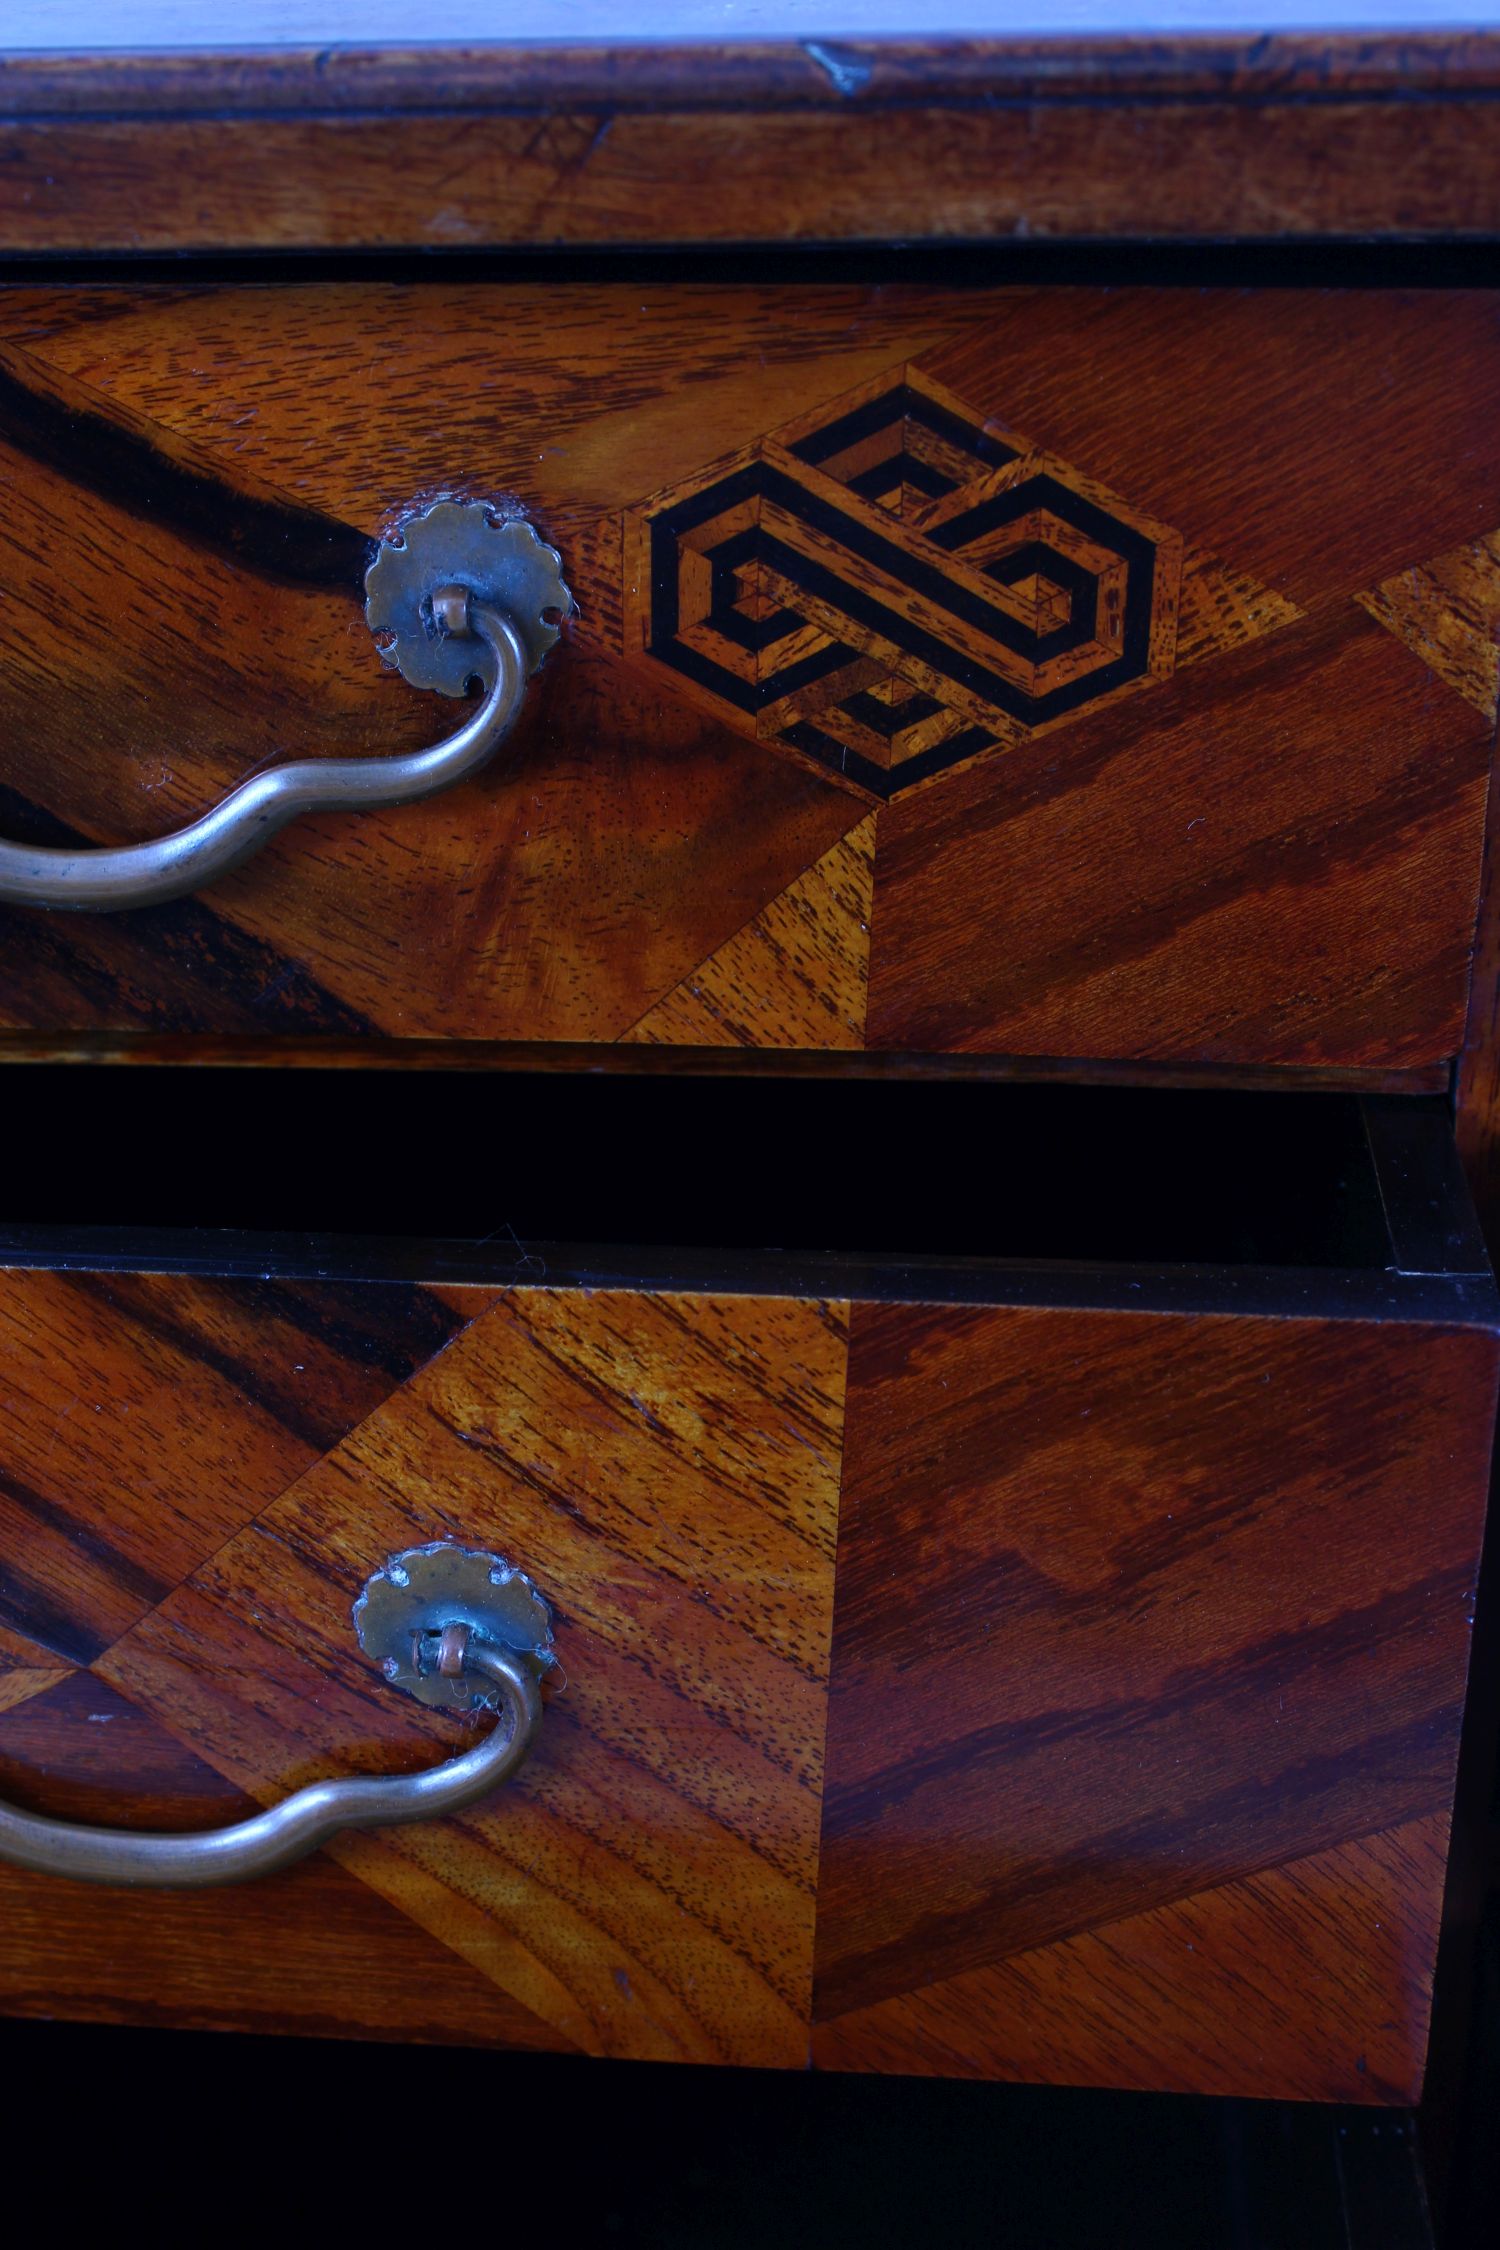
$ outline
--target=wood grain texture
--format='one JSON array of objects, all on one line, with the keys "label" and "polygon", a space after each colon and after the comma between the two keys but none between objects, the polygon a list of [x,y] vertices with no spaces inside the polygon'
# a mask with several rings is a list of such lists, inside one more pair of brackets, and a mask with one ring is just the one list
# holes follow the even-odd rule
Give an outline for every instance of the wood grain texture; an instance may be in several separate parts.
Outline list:
[{"label": "wood grain texture", "polygon": [[[1353,606],[1337,618],[1282,631],[1117,712],[1077,721],[1061,760],[1048,739],[885,809],[876,875],[868,1037],[872,1046],[1151,1057],[1162,1061],[1364,1061],[1402,1068],[1461,1044],[1478,867],[1473,853],[1488,789],[1490,726]],[[1094,814],[1108,800],[1108,832]]]},{"label": "wood grain texture", "polygon": [[11,59],[0,78],[0,245],[18,250],[960,239],[1002,236],[1265,236],[1488,233],[1500,211],[1500,146],[1493,110],[1495,39],[1456,31],[1428,37],[869,42],[573,49],[498,48],[302,54]]},{"label": "wood grain texture", "polygon": [[[1355,2061],[1382,2027],[1382,2100],[1414,2095],[1435,1937],[1439,1863],[1382,1843],[1343,1863],[1350,1902],[1375,1900],[1393,1935],[1354,1977],[1355,1926],[1328,1907],[1339,1878],[1322,1856],[1448,1814],[1487,1476],[1496,1343],[1480,1332],[1211,1317],[859,1306],[853,1318],[814,2003],[831,2058],[894,2057],[909,2029],[914,2066],[932,2068],[946,2043],[966,2068],[956,2025],[993,1990],[998,2005],[974,2060],[1025,2076],[1045,2062],[1046,2032],[1026,2024],[1027,1991],[1062,2023],[1056,2073],[1139,2085],[1149,2069],[1193,2083],[1205,1996],[1185,1964],[1175,2025],[1161,1962],[1201,1924],[1221,2013],[1245,2010],[1243,2044],[1225,2049],[1221,2078],[1243,2093],[1301,2089],[1357,2099]],[[1270,1966],[1252,1957],[1281,1919],[1277,1885],[1293,1932]],[[1006,1995],[1021,2023],[1009,2062]]]},{"label": "wood grain texture", "polygon": [[853,2067],[1373,2101],[1408,2100],[1420,2079],[1498,1349],[1480,1328],[891,1303],[848,1307],[788,1298],[9,1274],[0,1291],[7,1557],[0,1639],[0,1791],[63,1817],[187,1828],[217,1824],[323,1774],[416,1769],[446,1750],[441,1721],[385,1689],[353,1644],[350,1597],[385,1554],[436,1536],[500,1548],[553,1600],[562,1667],[533,1764],[494,1801],[450,1822],[339,1839],[319,1860],[247,1890],[153,1901],[0,1872],[0,2006],[11,2011],[802,2067]]},{"label": "wood grain texture", "polygon": [[1299,613],[1295,605],[1245,572],[1228,567],[1211,556],[1189,547],[1183,557],[1175,653],[1179,669],[1293,623]]},{"label": "wood grain texture", "polygon": [[[214,40],[190,39],[178,12],[179,44],[91,46],[78,15],[72,44],[18,33],[4,59],[5,108],[10,115],[300,110],[533,107],[553,101],[588,108],[606,100],[624,109],[658,110],[674,94],[710,107],[732,101],[818,108],[1005,96],[1297,97],[1333,104],[1364,97],[1479,95],[1500,87],[1500,39],[1481,28],[1403,26],[1401,33],[1333,31],[1318,10],[1268,36],[1203,31],[1186,11],[1178,34],[1148,38],[1124,34],[922,36],[909,29],[827,44],[786,38],[784,31],[814,28],[796,0],[786,0],[775,35],[718,40],[669,36],[666,21],[651,39],[503,43],[461,39],[406,44],[386,37],[307,48],[284,36],[285,25],[240,18],[240,47]],[[839,84],[828,57],[847,65]]]},{"label": "wood grain texture", "polygon": [[[374,533],[422,496],[455,491],[493,500],[509,494],[539,514],[565,546],[604,518],[920,351],[958,338],[995,317],[984,292],[920,286],[920,275],[891,285],[705,282],[450,281],[437,268],[430,283],[322,282],[303,287],[149,283],[125,294],[93,283],[0,293],[0,323],[44,381],[81,383],[90,398],[203,448],[234,487],[250,478],[333,520]],[[379,359],[382,382],[372,389],[350,363]],[[579,589],[587,629],[600,589]]]},{"label": "wood grain texture", "polygon": [[[1493,731],[1500,708],[1500,533],[1491,532],[1432,559],[1398,572],[1359,597],[1361,606],[1484,716]],[[1479,907],[1463,1040],[1455,1074],[1455,1121],[1458,1146],[1492,1258],[1500,1247],[1500,830],[1500,803],[1494,790],[1492,769]]]},{"label": "wood grain texture", "polygon": [[[363,2017],[336,1963],[321,1997],[311,1934],[296,1931],[245,1999],[248,2019],[274,2013],[287,1977],[303,1983],[289,2022],[338,2028],[441,2037],[474,1979],[488,1993],[468,2036],[615,2054],[802,2066],[806,2058],[824,1701],[842,1424],[845,1324],[841,1307],[770,1299],[685,1299],[451,1288],[440,1301],[453,1340],[419,1367],[385,1365],[348,1431],[320,1425],[317,1443],[255,1484],[253,1400],[241,1427],[161,1369],[171,1489],[144,1490],[116,1464],[117,1506],[99,1505],[92,1449],[108,1440],[29,1411],[33,1444],[53,1447],[49,1501],[35,1520],[85,1535],[82,1566],[65,1584],[62,1561],[4,1574],[16,1628],[47,1646],[58,1615],[89,1619],[89,1669],[3,1715],[11,1730],[101,1689],[181,1749],[144,1771],[140,1805],[203,1772],[265,1804],[320,1773],[417,1768],[451,1749],[429,1713],[392,1695],[358,1652],[348,1620],[352,1596],[389,1552],[439,1536],[500,1549],[554,1600],[564,1685],[549,1696],[543,1747],[521,1782],[457,1822],[338,1842],[330,1899],[354,1891],[376,1942],[388,1918],[409,1931]],[[86,1916],[90,1935],[65,1983],[134,1928],[166,1933],[166,1910],[40,1883],[13,1951],[0,1940],[0,1997],[34,2009],[50,1962]],[[232,2012],[238,1893],[200,1907],[161,2018],[225,2021]],[[293,1391],[314,1349],[268,1315],[255,1285],[221,1284],[213,1297],[253,1340],[261,1394]],[[300,1893],[279,1876],[256,1888],[258,1929],[318,1909],[317,1877]],[[232,1517],[194,1466],[218,1447],[251,1455]],[[142,1982],[105,1977],[95,2011],[132,2013]],[[111,1727],[120,1798],[130,1800],[134,1736]],[[72,1345],[78,1389],[89,1396],[98,1337]],[[422,2005],[418,1967],[431,1951],[453,1964]],[[45,1760],[11,1792],[38,1804],[54,1779]],[[160,1521],[190,1515],[168,1558]],[[108,1533],[123,1560],[89,1553]],[[382,1303],[420,1293],[371,1289]]]},{"label": "wood grain texture", "polygon": [[[779,761],[747,766],[739,743],[680,699],[598,657],[544,673],[517,737],[493,772],[399,821],[301,822],[283,861],[269,853],[206,899],[94,925],[7,915],[10,1020],[247,1033],[301,1025],[333,1035],[615,1038],[807,870],[859,819],[859,805]],[[27,747],[8,769],[10,832],[55,837],[57,822],[110,838],[148,835],[212,802],[237,775],[287,750],[287,711],[319,710],[302,740],[322,755],[409,748],[442,732],[452,715],[375,664],[356,605],[369,539],[301,499],[265,500],[280,484],[217,442],[223,430],[163,427],[148,379],[142,404],[98,397],[92,363],[84,383],[53,367],[12,388],[5,470],[35,566],[5,615],[9,720]],[[316,308],[294,296],[284,346],[335,409],[324,455],[340,457],[341,498],[372,532],[399,504],[493,451],[494,396],[467,427],[439,432],[423,411],[430,461],[350,447],[360,395],[322,352]],[[93,489],[77,531],[131,653],[106,726],[81,735],[69,689],[94,677],[99,642],[38,643],[25,603],[64,604],[69,569],[62,463]],[[622,293],[584,292],[571,311],[541,290],[529,296],[529,334],[546,340],[560,397],[581,412]],[[234,295],[200,301],[198,362],[213,343],[211,307],[226,308],[216,364],[245,374],[252,424],[276,419],[260,388],[272,371]],[[659,295],[624,336],[626,382],[654,402],[673,387],[670,305]],[[741,297],[751,327],[721,322],[701,373],[712,391],[719,362],[774,335],[778,308]],[[814,362],[858,346],[859,306],[846,292],[801,340]],[[583,536],[599,519],[587,463],[569,511],[554,488],[548,529]],[[471,326],[459,292],[449,300],[471,362],[495,361],[489,330]],[[407,381],[419,381],[421,308],[409,299]],[[901,314],[873,307],[875,349]],[[156,337],[180,370],[180,337]],[[474,389],[473,368],[451,370],[462,393]],[[235,497],[200,471],[212,458]],[[594,599],[583,582],[585,645]]]},{"label": "wood grain texture", "polygon": [[0,1624],[0,1666],[27,1671],[46,1670],[56,1666],[57,1654],[23,1635]]},{"label": "wood grain texture", "polygon": [[814,1049],[856,1049],[863,1046],[868,996],[869,923],[877,819],[873,813],[624,1035],[627,1042],[712,1047],[727,1045],[779,1047],[788,1042]]},{"label": "wood grain texture", "polygon": [[821,2067],[1133,2088],[1222,2096],[1400,2105],[1422,2084],[1446,1861],[1447,1819],[1436,1814],[1380,1835],[1356,1840],[890,1999],[817,2026],[813,2054]]},{"label": "wood grain texture", "polygon": [[1361,605],[1493,723],[1500,698],[1500,653],[1495,633],[1500,616],[1500,534],[1499,530],[1432,561],[1396,575],[1360,598]]},{"label": "wood grain texture", "polygon": [[434,1294],[420,1290],[294,1283],[224,1284],[158,1276],[100,1276],[9,1273],[0,1287],[0,1393],[6,1412],[0,1451],[0,1539],[6,1555],[0,1621],[64,1660],[86,1664],[316,1461],[463,1324]]},{"label": "wood grain texture", "polygon": [[[1480,501],[1494,491],[1500,440],[1479,426],[1463,370],[1487,362],[1500,340],[1500,302],[1490,291],[1127,289],[1112,291],[1032,290],[1005,297],[1011,314],[922,357],[924,368],[978,412],[1001,415],[1180,532],[1187,539],[1303,608],[1367,589],[1393,572],[1485,534],[1500,515],[1482,516]],[[1380,384],[1359,377],[1373,364],[1383,370]]]},{"label": "wood grain texture", "polygon": [[68,1676],[66,1668],[0,1671],[0,1712],[17,1708],[36,1695],[44,1692]]},{"label": "wood grain texture", "polygon": [[[1486,727],[1462,676],[1413,652],[1361,608],[1403,575],[1479,549],[1500,517],[1500,440],[1484,407],[1500,343],[1495,301],[1483,293],[1090,291],[808,285],[433,283],[11,290],[0,302],[0,474],[23,537],[0,632],[13,833],[137,837],[204,807],[239,773],[291,751],[402,750],[448,721],[375,663],[357,608],[369,539],[415,500],[451,490],[526,510],[563,549],[581,613],[496,767],[458,792],[397,813],[300,822],[204,898],[118,920],[6,916],[8,1025],[21,1037],[748,1043],[789,1053],[847,1047],[1201,1067],[1433,1070],[1458,1049],[1478,888]],[[70,608],[80,553],[122,684],[91,731],[76,719],[100,663],[98,635],[36,630]],[[878,802],[872,912],[839,874]],[[872,930],[863,1011],[858,921]]]},{"label": "wood grain texture", "polygon": [[[321,1854],[275,1880],[218,1893],[103,1893],[65,1886],[0,1863],[0,2006],[7,2015],[194,2028],[553,2050],[567,2043]],[[220,1825],[249,1815],[255,1806],[144,1712],[93,1676],[78,1673],[65,1686],[0,1720],[0,1789],[63,1818],[183,1831]]]},{"label": "wood grain texture", "polygon": [[997,416],[981,414],[911,361],[797,416],[750,448],[644,499],[623,517],[623,652],[672,673],[680,690],[752,738],[881,802],[1108,703],[1144,690],[1173,672],[1183,556],[1180,536]]}]

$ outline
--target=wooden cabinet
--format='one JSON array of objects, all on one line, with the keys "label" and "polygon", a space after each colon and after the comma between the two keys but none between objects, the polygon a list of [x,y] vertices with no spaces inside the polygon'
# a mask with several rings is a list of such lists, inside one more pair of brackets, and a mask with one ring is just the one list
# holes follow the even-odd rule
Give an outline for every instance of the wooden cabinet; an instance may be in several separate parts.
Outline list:
[{"label": "wooden cabinet", "polygon": [[[1441,1932],[1454,1930],[1451,1826],[1495,1406],[1500,1307],[1454,1146],[1496,1218],[1500,957],[1489,805],[1500,675],[1500,296],[1476,241],[1500,230],[1500,42],[1490,37],[830,42],[817,35],[705,47],[348,49],[0,54],[0,1042],[9,1140],[0,1182],[0,1798],[0,2011],[694,2061],[1400,2105],[1421,2088]],[[434,1542],[526,1574],[556,1636],[535,1753],[495,1794],[439,1820],[343,1829],[298,1865],[222,1890],[82,1889],[20,1860],[38,1819],[184,1834],[245,1821],[313,1785],[435,1768],[483,1732],[420,1706],[359,1644],[350,1613],[369,1575]],[[474,710],[410,682],[367,573],[405,555],[414,642],[504,641],[489,580],[413,575],[426,532],[461,515],[473,533],[556,549],[542,664],[477,705],[500,748],[444,791],[364,804]],[[39,871],[183,830],[248,781],[247,854],[122,912],[41,910]]]}]

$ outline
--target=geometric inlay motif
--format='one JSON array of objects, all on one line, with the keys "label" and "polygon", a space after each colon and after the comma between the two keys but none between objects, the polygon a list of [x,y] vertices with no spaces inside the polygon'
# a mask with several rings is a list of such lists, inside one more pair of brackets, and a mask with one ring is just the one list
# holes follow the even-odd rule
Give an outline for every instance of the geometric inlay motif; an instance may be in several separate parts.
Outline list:
[{"label": "geometric inlay motif", "polygon": [[1014,431],[979,417],[915,367],[902,367],[786,426],[753,447],[648,500],[626,518],[627,584],[637,589],[636,644],[733,724],[842,776],[881,799],[1173,672],[1183,544],[1177,535]]}]

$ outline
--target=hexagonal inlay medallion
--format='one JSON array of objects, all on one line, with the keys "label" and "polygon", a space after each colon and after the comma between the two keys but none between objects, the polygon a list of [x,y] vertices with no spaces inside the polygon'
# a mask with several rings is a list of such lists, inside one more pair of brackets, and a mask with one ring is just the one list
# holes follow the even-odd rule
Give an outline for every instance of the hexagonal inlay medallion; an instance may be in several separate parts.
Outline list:
[{"label": "hexagonal inlay medallion", "polygon": [[625,574],[639,591],[638,644],[738,728],[852,779],[879,799],[1172,673],[1183,545],[1176,534],[1008,428],[982,418],[909,366],[845,396],[629,512]]}]

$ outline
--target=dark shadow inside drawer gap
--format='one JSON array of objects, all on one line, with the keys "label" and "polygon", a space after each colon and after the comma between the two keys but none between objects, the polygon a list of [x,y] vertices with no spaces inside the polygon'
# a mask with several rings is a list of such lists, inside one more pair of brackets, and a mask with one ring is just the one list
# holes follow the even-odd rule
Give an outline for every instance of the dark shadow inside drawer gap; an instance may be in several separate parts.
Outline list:
[{"label": "dark shadow inside drawer gap", "polygon": [[225,1229],[418,1240],[676,1245],[697,1249],[815,1251],[907,1257],[1357,1268],[1388,1266],[1392,1251],[1360,1103],[1354,1096],[1028,1085],[408,1073],[395,1071],[107,1070],[29,1067],[8,1074],[0,1228]]}]

